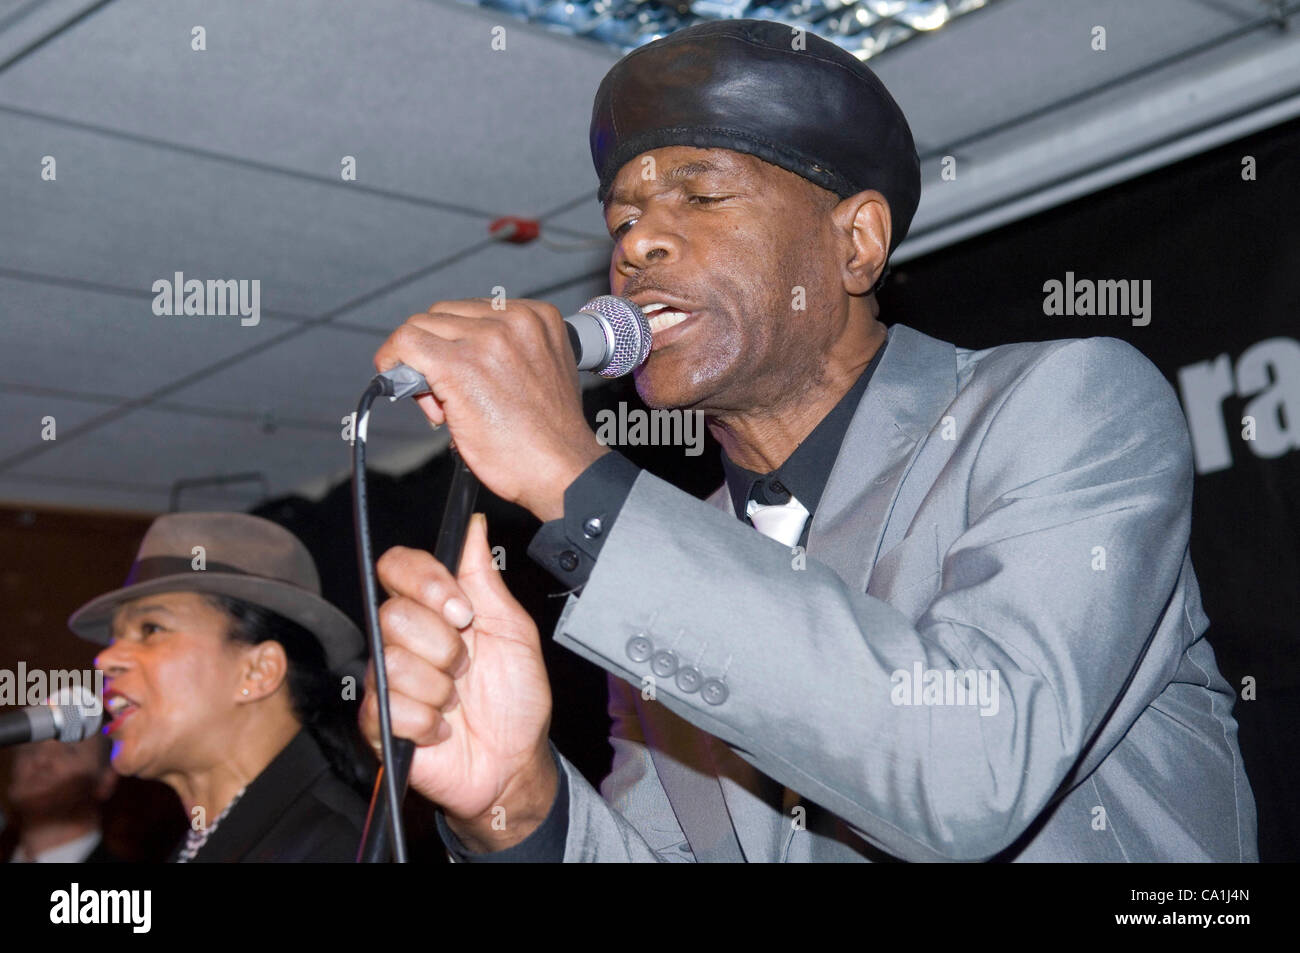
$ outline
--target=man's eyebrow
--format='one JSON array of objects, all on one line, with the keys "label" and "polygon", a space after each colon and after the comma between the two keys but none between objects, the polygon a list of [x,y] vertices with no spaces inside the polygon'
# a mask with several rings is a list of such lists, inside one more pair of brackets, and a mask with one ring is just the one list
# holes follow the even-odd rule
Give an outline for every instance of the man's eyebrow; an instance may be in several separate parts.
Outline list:
[{"label": "man's eyebrow", "polygon": [[663,177],[665,181],[675,181],[713,172],[720,171],[720,167],[712,162],[705,160],[694,160],[677,166],[664,173]]},{"label": "man's eyebrow", "polygon": [[[721,167],[710,161],[701,159],[685,162],[671,168],[658,177],[663,181],[671,183],[714,172],[722,171]],[[606,210],[613,205],[624,201],[622,190],[615,190],[607,199],[602,208]]]}]

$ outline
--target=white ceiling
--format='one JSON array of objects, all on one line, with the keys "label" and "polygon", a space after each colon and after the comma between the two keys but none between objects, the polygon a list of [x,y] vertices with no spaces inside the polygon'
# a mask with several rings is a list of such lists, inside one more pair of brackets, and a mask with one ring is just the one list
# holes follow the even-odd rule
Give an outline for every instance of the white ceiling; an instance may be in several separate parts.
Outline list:
[{"label": "white ceiling", "polygon": [[[542,296],[567,312],[605,290],[607,251],[586,140],[592,95],[617,53],[477,8],[433,0],[152,0],[0,0],[0,501],[144,511],[164,510],[174,481],[255,471],[266,481],[185,495],[184,506],[250,506],[262,493],[319,492],[349,466],[340,426],[370,375],[373,351],[394,326],[439,298],[487,295],[498,284],[511,296]],[[1274,5],[1255,0],[1001,0],[871,62],[908,114],[926,164],[924,195],[904,259],[1300,112],[1300,47],[1294,37],[1260,22]],[[261,280],[262,323],[242,328],[237,317],[154,316],[152,283],[179,271],[189,277]],[[406,401],[375,411],[370,454],[379,468],[409,468],[441,445]],[[488,240],[487,224],[502,214],[541,217],[549,244],[505,245]],[[957,156],[957,180],[940,180],[939,158]],[[1106,26],[1107,51],[1090,49],[1091,29]],[[339,176],[344,155],[356,156],[357,182]],[[506,51],[491,49],[491,28],[506,25]],[[189,48],[195,25],[206,28],[206,52]],[[57,160],[57,181],[41,181],[41,160]],[[41,440],[41,419],[57,421],[57,440]]]}]

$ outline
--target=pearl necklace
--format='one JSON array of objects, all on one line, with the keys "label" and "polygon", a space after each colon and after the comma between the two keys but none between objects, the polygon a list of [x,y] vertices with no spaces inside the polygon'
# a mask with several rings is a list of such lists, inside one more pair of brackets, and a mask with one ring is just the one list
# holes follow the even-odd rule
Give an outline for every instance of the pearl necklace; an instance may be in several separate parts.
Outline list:
[{"label": "pearl necklace", "polygon": [[176,863],[186,863],[192,861],[198,852],[207,842],[220,823],[230,812],[246,791],[246,787],[240,789],[214,821],[198,830],[191,829],[187,833],[185,846],[178,854]]}]

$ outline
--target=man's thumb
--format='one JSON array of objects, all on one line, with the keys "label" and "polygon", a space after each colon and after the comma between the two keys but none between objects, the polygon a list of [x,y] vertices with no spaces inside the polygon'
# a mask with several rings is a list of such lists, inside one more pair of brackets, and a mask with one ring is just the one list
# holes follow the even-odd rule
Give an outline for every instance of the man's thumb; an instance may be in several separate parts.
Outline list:
[{"label": "man's thumb", "polygon": [[474,513],[471,517],[462,554],[457,580],[472,602],[485,594],[497,598],[512,599],[501,577],[501,569],[490,549],[488,541],[486,516],[482,513]]}]

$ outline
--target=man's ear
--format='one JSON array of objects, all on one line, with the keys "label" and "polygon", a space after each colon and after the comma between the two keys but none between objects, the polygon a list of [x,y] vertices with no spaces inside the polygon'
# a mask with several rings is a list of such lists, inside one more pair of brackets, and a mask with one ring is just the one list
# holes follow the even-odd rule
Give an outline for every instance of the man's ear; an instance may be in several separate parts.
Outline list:
[{"label": "man's ear", "polygon": [[873,190],[865,190],[841,201],[831,212],[837,237],[841,243],[841,269],[844,288],[849,294],[862,295],[870,292],[886,265],[892,234],[892,224],[888,203],[882,194]]}]

